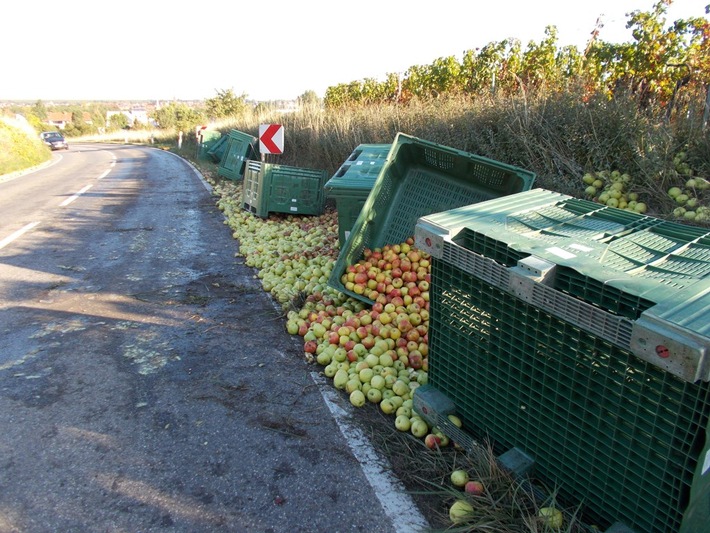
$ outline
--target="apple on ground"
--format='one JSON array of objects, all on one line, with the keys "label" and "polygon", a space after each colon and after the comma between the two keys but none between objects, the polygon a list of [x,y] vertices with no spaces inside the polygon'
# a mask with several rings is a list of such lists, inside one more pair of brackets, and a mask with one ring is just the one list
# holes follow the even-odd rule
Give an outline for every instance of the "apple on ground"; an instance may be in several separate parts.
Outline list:
[{"label": "apple on ground", "polygon": [[441,439],[438,435],[431,433],[427,434],[424,440],[425,445],[430,449],[438,449],[441,444]]},{"label": "apple on ground", "polygon": [[465,492],[474,495],[482,495],[485,489],[483,483],[479,481],[471,480],[465,483],[464,490]]},{"label": "apple on ground", "polygon": [[449,515],[451,520],[454,524],[458,524],[467,521],[473,514],[473,508],[470,503],[464,500],[458,500],[452,504],[449,511]]},{"label": "apple on ground", "polygon": [[544,507],[539,509],[538,515],[542,520],[545,525],[552,528],[557,529],[561,528],[564,522],[564,518],[561,511],[554,507]]},{"label": "apple on ground", "polygon": [[469,480],[469,476],[467,470],[458,469],[451,472],[451,481],[455,486],[460,487],[464,487]]}]

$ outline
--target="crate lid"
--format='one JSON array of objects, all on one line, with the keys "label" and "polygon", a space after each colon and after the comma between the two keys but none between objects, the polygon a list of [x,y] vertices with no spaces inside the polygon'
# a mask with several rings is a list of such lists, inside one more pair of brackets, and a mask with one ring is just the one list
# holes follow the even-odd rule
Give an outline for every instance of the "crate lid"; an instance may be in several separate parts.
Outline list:
[{"label": "crate lid", "polygon": [[[520,259],[529,256],[557,269],[557,286],[563,274],[565,279],[564,291],[576,297],[604,305],[601,294],[606,292],[618,300],[634,301],[625,312],[633,330],[629,347],[635,351],[653,353],[668,340],[686,346],[691,344],[693,353],[710,353],[710,230],[655,218],[541,189],[535,189],[419,218],[415,235],[418,245],[440,259],[447,242],[474,250],[478,254],[495,259],[510,268],[520,266]],[[541,269],[529,264],[525,268]]]},{"label": "crate lid", "polygon": [[341,193],[347,194],[351,192],[358,193],[365,191],[369,192],[373,187],[389,153],[392,144],[359,144],[325,185],[326,192],[330,195]]},{"label": "crate lid", "polygon": [[235,140],[245,141],[249,143],[255,142],[258,139],[252,135],[245,133],[235,129],[231,129],[228,134],[229,137]]}]

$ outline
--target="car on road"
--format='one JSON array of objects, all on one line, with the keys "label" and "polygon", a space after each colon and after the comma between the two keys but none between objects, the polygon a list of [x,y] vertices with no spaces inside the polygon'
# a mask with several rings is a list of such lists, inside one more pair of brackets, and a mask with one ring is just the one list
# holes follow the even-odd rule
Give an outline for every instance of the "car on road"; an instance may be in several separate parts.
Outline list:
[{"label": "car on road", "polygon": [[60,132],[53,131],[51,132],[41,132],[40,137],[45,144],[49,146],[51,150],[57,150],[61,149],[68,150],[69,146],[65,138]]}]

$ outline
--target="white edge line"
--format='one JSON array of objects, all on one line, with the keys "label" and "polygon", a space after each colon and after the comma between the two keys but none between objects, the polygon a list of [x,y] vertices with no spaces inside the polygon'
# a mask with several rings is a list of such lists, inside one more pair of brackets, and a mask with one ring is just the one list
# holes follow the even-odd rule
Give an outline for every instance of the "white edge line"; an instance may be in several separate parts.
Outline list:
[{"label": "white edge line", "polygon": [[41,222],[37,221],[28,224],[16,231],[12,234],[1,241],[0,242],[0,250],[6,246],[18,238],[38,225]]},{"label": "white edge line", "polygon": [[430,529],[428,522],[420,512],[411,497],[406,493],[405,489],[399,480],[391,474],[388,462],[378,454],[371,445],[365,434],[357,427],[348,421],[349,416],[347,412],[337,404],[339,399],[335,389],[329,386],[325,380],[315,372],[311,372],[311,376],[318,387],[320,392],[334,419],[352,452],[360,464],[363,472],[395,530],[399,533],[410,533],[414,531],[422,531]]},{"label": "white edge line", "polygon": [[58,205],[61,207],[67,206],[92,187],[92,185],[87,185],[75,194],[72,196],[68,198]]}]

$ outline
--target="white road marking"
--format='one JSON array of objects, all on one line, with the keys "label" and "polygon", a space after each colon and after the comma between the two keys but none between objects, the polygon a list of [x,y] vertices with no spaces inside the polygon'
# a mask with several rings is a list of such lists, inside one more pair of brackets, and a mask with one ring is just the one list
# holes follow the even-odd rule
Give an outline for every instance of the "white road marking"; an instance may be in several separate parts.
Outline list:
[{"label": "white road marking", "polygon": [[409,533],[429,530],[430,526],[425,518],[419,511],[412,498],[406,493],[405,489],[399,480],[391,474],[391,470],[385,459],[379,456],[370,443],[366,435],[356,426],[350,422],[348,413],[338,405],[337,391],[316,373],[312,372],[311,377],[318,386],[322,396],[352,452],[360,464],[363,472],[378,499],[385,513],[398,533]]},{"label": "white road marking", "polygon": [[28,224],[16,231],[12,234],[1,241],[0,242],[0,250],[6,246],[18,238],[38,225],[41,222],[37,221]]},{"label": "white road marking", "polygon": [[[38,225],[41,222],[37,221],[25,226],[4,239],[0,241],[0,250],[18,238]],[[63,201],[60,205],[60,207],[67,206],[91,188],[93,185],[88,185],[77,193]],[[6,181],[35,172],[47,166],[50,166],[58,162],[62,159],[60,154],[57,159],[52,161],[50,165],[42,165],[38,168],[29,172],[20,173],[16,176],[9,176]],[[110,168],[100,175],[97,179],[98,181],[108,175],[114,167],[116,163],[116,159],[115,155],[111,153],[113,159],[110,164]]]},{"label": "white road marking", "polygon": [[80,190],[79,192],[63,201],[63,202],[59,204],[61,208],[68,205],[74,201],[80,196],[90,189],[93,185],[87,185],[87,186]]}]

